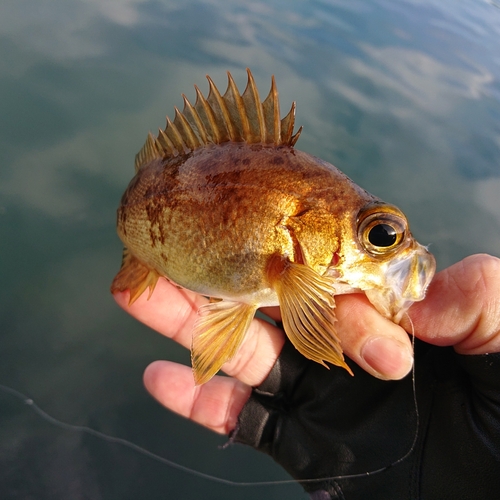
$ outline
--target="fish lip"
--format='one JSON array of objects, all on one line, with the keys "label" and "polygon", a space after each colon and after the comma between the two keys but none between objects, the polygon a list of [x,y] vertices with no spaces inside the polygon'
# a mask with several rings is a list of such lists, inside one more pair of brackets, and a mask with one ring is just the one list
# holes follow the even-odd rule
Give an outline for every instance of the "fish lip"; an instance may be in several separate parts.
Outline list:
[{"label": "fish lip", "polygon": [[392,290],[390,301],[392,304],[387,304],[390,314],[390,319],[396,323],[400,322],[403,316],[414,302],[420,301],[424,299],[428,287],[433,278],[436,268],[436,262],[434,257],[426,247],[415,242],[411,249],[403,254],[400,258],[393,259],[388,265],[386,272],[386,279]]},{"label": "fish lip", "polygon": [[424,299],[428,287],[435,273],[436,263],[434,256],[429,252],[427,248],[409,237],[396,255],[390,255],[384,262],[380,256],[364,255],[364,260],[360,263],[358,259],[353,259],[349,262],[327,269],[326,274],[333,278],[334,282],[335,294],[364,292],[370,302],[382,316],[398,324],[404,315],[413,303]]}]

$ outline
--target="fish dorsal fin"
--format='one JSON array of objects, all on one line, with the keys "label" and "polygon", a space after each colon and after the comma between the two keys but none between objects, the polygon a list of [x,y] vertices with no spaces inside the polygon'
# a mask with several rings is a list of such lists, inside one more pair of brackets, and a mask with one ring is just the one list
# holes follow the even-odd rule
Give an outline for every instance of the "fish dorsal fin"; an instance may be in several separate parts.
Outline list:
[{"label": "fish dorsal fin", "polygon": [[183,94],[184,108],[182,112],[175,108],[175,115],[173,123],[167,116],[167,124],[164,130],[160,129],[156,138],[150,133],[143,147],[136,156],[135,163],[136,172],[143,165],[157,158],[169,158],[188,153],[209,144],[221,144],[229,141],[278,146],[294,146],[303,128],[294,133],[295,103],[293,103],[289,112],[284,118],[280,119],[278,91],[273,76],[269,94],[262,103],[251,71],[247,68],[248,80],[245,90],[241,95],[232,76],[228,71],[228,87],[222,96],[212,80],[208,75],[209,89],[208,97],[204,97],[196,85],[196,101],[193,106]]}]

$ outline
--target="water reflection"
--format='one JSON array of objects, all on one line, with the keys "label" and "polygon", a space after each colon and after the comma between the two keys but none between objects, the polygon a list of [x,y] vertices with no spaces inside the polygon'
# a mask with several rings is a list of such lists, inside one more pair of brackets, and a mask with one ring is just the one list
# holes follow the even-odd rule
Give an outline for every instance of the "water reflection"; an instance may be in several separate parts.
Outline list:
[{"label": "water reflection", "polygon": [[[223,88],[229,69],[243,89],[246,65],[251,67],[263,96],[269,87],[271,74],[275,73],[284,109],[297,100],[297,123],[305,126],[298,147],[333,163],[374,194],[399,205],[409,217],[418,240],[430,244],[441,268],[473,252],[484,251],[500,255],[500,60],[497,49],[500,26],[500,10],[490,2],[439,0],[370,0],[290,2],[115,0],[32,1],[4,2],[0,8],[0,91],[0,258],[3,287],[0,291],[0,381],[26,392],[56,417],[128,438],[160,454],[206,472],[247,481],[286,477],[269,459],[242,448],[216,449],[224,440],[161,410],[145,393],[140,382],[143,369],[151,361],[162,357],[189,362],[187,353],[129,319],[114,306],[107,289],[119,265],[121,248],[114,229],[115,207],[133,171],[133,159],[149,131],[164,125],[163,116],[182,104],[181,93],[194,97],[194,82],[206,92],[206,72]],[[114,446],[52,428],[1,393],[0,459],[2,463],[1,497],[24,498],[36,490],[38,498],[200,498],[200,491],[215,498],[234,498],[234,490],[192,479]],[[299,487],[237,491],[238,498],[305,498]]]}]

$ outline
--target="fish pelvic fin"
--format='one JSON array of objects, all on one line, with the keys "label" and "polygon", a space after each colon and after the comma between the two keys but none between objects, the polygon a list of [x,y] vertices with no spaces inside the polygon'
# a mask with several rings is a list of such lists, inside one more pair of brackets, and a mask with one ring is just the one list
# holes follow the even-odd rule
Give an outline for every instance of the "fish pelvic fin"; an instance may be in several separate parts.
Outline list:
[{"label": "fish pelvic fin", "polygon": [[243,340],[258,306],[223,300],[216,302],[212,302],[202,306],[198,312],[198,318],[194,326],[192,341],[191,356],[194,377],[196,385],[200,385],[209,381],[220,369],[224,363],[232,359],[240,346]]},{"label": "fish pelvic fin", "polygon": [[321,275],[307,265],[292,262],[281,256],[272,256],[268,266],[268,278],[278,297],[285,332],[296,349],[305,357],[327,367],[326,362],[345,368],[352,376],[352,371],[345,362],[340,340],[336,333],[334,325],[336,318],[334,312],[335,305],[334,296],[334,283],[332,278]]},{"label": "fish pelvic fin", "polygon": [[157,158],[168,158],[186,154],[198,148],[211,144],[221,144],[229,141],[292,147],[298,140],[302,127],[294,134],[295,110],[295,102],[285,118],[280,119],[279,98],[275,80],[272,76],[271,90],[265,100],[261,103],[257,87],[251,71],[247,69],[248,79],[245,91],[241,95],[232,76],[228,71],[228,84],[226,92],[222,96],[211,78],[207,75],[209,86],[209,93],[206,99],[196,85],[196,101],[193,106],[183,94],[184,106],[182,113],[176,108],[173,123],[167,116],[167,124],[164,130],[160,129],[157,137],[149,134],[144,145],[135,158],[135,168],[136,172],[144,165]]},{"label": "fish pelvic fin", "polygon": [[111,287],[111,293],[120,292],[130,290],[129,306],[135,302],[140,295],[149,287],[148,301],[151,296],[157,283],[159,276],[156,272],[143,264],[126,248],[124,248],[122,260],[122,264],[120,270],[113,280]]}]

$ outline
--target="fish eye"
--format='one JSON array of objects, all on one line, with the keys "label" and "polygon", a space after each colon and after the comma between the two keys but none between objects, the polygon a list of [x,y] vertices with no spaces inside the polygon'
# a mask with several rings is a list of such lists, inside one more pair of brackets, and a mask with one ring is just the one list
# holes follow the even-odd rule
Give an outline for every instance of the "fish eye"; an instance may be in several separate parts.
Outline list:
[{"label": "fish eye", "polygon": [[390,247],[396,242],[397,238],[397,230],[389,224],[385,223],[381,223],[373,226],[368,232],[368,239],[371,244],[375,246],[384,248],[386,247]]},{"label": "fish eye", "polygon": [[380,207],[377,211],[371,210],[366,211],[358,219],[358,233],[359,241],[368,252],[373,255],[386,255],[398,249],[401,244],[405,241],[408,233],[407,222],[403,215],[396,214],[392,211],[380,211]]}]

